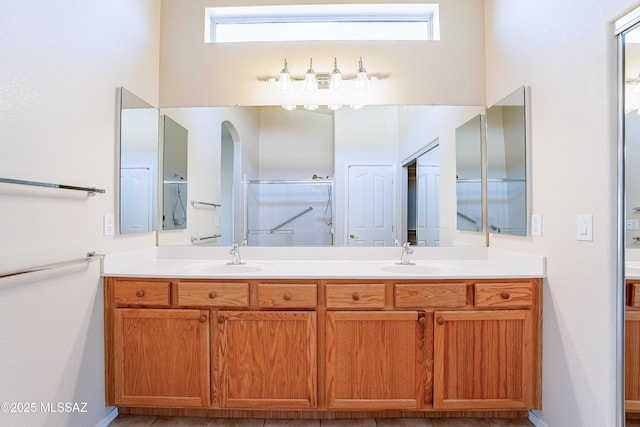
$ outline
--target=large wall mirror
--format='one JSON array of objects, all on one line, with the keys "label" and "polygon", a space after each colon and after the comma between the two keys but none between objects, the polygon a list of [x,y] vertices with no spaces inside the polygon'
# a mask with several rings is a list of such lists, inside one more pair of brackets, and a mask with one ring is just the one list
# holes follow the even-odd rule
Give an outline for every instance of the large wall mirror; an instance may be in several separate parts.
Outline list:
[{"label": "large wall mirror", "polygon": [[[232,240],[252,245],[334,245],[391,246],[409,241],[428,246],[486,245],[485,236],[456,230],[456,128],[486,111],[483,106],[369,106],[359,109],[343,108],[334,112],[322,107],[315,111],[300,109],[287,111],[278,106],[260,107],[202,107],[164,108],[160,111],[189,130],[187,215],[189,219],[187,229],[160,231],[158,244],[187,244],[220,245]],[[412,171],[419,184],[421,197],[412,199],[418,204],[410,207],[409,181]],[[426,232],[418,235],[411,233],[416,224]],[[192,201],[206,201],[208,205],[191,204]],[[413,170],[403,165],[412,163],[416,166]]]},{"label": "large wall mirror", "polygon": [[624,340],[624,407],[627,419],[640,420],[640,251],[640,172],[636,166],[640,163],[640,30],[637,23],[621,34],[621,42],[624,54],[622,58],[622,78],[624,82],[623,93],[623,116],[622,149],[625,154],[622,170],[624,170],[623,183],[624,192],[620,205],[624,233],[621,237],[624,244],[624,252],[622,258],[625,262],[624,273],[620,285],[624,308],[619,307],[624,319],[624,336],[617,339]]},{"label": "large wall mirror", "polygon": [[149,232],[157,229],[157,206],[158,194],[157,190],[158,172],[158,110],[125,88],[119,88],[120,103],[119,120],[120,133],[119,158],[120,179],[119,188],[119,214],[118,218],[120,234],[125,234]]},{"label": "large wall mirror", "polygon": [[526,236],[527,232],[528,204],[527,199],[528,194],[527,187],[527,142],[526,106],[525,87],[518,89],[487,109],[486,116],[487,172],[487,226],[489,233]]}]

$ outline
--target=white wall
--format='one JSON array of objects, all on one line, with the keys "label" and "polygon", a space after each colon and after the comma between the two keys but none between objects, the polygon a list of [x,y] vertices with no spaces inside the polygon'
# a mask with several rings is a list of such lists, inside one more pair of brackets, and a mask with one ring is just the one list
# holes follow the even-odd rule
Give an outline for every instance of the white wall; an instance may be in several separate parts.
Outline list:
[{"label": "white wall", "polygon": [[[310,56],[317,73],[330,71],[336,56],[341,73],[353,74],[357,71],[358,59],[362,57],[368,72],[387,75],[386,79],[374,84],[368,100],[370,104],[400,104],[484,105],[484,89],[483,2],[476,0],[438,0],[440,20],[440,40],[410,43],[379,41],[374,42],[256,43],[204,44],[204,11],[207,6],[238,6],[237,0],[162,0],[161,79],[161,106],[264,105],[279,105],[283,103],[279,93],[263,82],[266,76],[277,76],[287,57],[290,71],[294,76],[302,76],[308,67]],[[243,1],[242,5],[325,3],[370,3],[370,0],[279,0],[257,1]],[[342,99],[342,104],[349,105],[349,99]]]},{"label": "white wall", "polygon": [[[532,211],[543,216],[543,236],[538,238],[515,238],[507,236],[490,236],[490,246],[541,254],[547,256],[547,276],[543,291],[543,370],[542,411],[537,415],[549,426],[609,426],[615,424],[615,304],[616,282],[616,45],[611,21],[633,4],[630,0],[542,1],[486,0],[487,102],[489,106],[523,84],[531,87],[532,164]],[[594,242],[576,241],[576,214],[594,214]]]},{"label": "white wall", "polygon": [[[0,184],[0,273],[20,268],[81,257],[89,250],[105,253],[153,246],[155,233],[132,236],[103,237],[102,232],[103,214],[115,212],[116,87],[123,86],[155,106],[158,101],[158,83],[160,4],[155,0],[117,0],[102,2],[13,0],[1,2],[0,10],[0,135],[0,177],[105,188],[107,192],[92,197],[75,191]],[[15,426],[94,426],[107,412],[104,403],[103,293],[99,261],[74,267],[0,280],[0,401],[35,402],[37,412],[32,414],[0,412],[0,424]],[[86,413],[43,413],[39,404],[49,402],[87,403]]]}]

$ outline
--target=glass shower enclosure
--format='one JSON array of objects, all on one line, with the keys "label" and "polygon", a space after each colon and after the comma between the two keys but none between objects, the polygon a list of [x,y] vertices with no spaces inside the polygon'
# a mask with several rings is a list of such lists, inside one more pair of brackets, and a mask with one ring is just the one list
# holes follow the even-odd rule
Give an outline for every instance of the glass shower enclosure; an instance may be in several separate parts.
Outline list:
[{"label": "glass shower enclosure", "polygon": [[333,181],[329,179],[312,179],[310,180],[250,180],[245,182],[245,216],[247,235],[247,245],[252,246],[304,246],[333,245]]}]

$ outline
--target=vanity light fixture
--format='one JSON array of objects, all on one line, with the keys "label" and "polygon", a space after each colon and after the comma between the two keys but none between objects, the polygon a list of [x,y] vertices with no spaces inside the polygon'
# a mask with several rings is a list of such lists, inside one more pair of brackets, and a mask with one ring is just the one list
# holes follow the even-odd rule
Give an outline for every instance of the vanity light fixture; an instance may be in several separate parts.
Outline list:
[{"label": "vanity light fixture", "polygon": [[[358,67],[356,73],[351,75],[343,75],[338,66],[336,57],[334,57],[334,62],[332,72],[316,72],[313,67],[313,58],[309,59],[309,67],[303,77],[297,77],[289,72],[287,58],[285,58],[283,67],[278,78],[267,78],[266,81],[271,82],[276,81],[276,86],[281,92],[292,94],[296,92],[296,88],[301,88],[303,93],[308,94],[311,99],[321,90],[327,93],[353,90],[353,95],[361,94],[371,87],[371,80],[379,80],[385,77],[378,75],[370,76],[363,64],[362,56],[359,59]],[[303,103],[304,108],[312,111],[320,108],[316,101]],[[284,102],[282,106],[285,110],[295,110],[297,106],[290,102]],[[342,104],[336,103],[328,103],[327,106],[330,110],[336,110],[342,107]],[[354,109],[362,108],[363,104],[358,102],[353,102],[350,107]],[[349,89],[344,83],[353,81]]]}]

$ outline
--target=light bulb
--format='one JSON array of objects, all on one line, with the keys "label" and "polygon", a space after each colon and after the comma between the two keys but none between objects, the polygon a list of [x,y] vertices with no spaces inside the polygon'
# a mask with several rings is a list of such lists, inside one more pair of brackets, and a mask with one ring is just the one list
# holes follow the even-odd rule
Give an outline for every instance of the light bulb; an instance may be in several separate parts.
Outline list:
[{"label": "light bulb", "polygon": [[298,107],[295,105],[282,105],[282,108],[288,111],[292,111],[296,109]]},{"label": "light bulb", "polygon": [[319,107],[319,105],[315,104],[305,104],[304,107],[306,110],[313,111],[317,110]]},{"label": "light bulb", "polygon": [[303,89],[308,92],[313,92],[317,90],[317,81],[315,71],[313,70],[312,63],[312,59],[310,59],[310,66],[305,75],[303,85]]},{"label": "light bulb", "polygon": [[343,88],[343,83],[341,73],[339,69],[337,67],[337,58],[334,58],[334,68],[331,73],[331,77],[329,87],[332,90],[339,90]]},{"label": "light bulb", "polygon": [[292,89],[292,83],[290,74],[287,67],[287,59],[285,58],[284,64],[284,68],[281,70],[279,79],[277,83],[278,90],[279,89],[283,91],[291,91]]},{"label": "light bulb", "polygon": [[366,69],[363,67],[362,58],[360,58],[358,71],[356,75],[356,84],[355,82],[356,89],[361,89],[359,90],[365,89],[369,87],[369,80],[368,78]]}]

